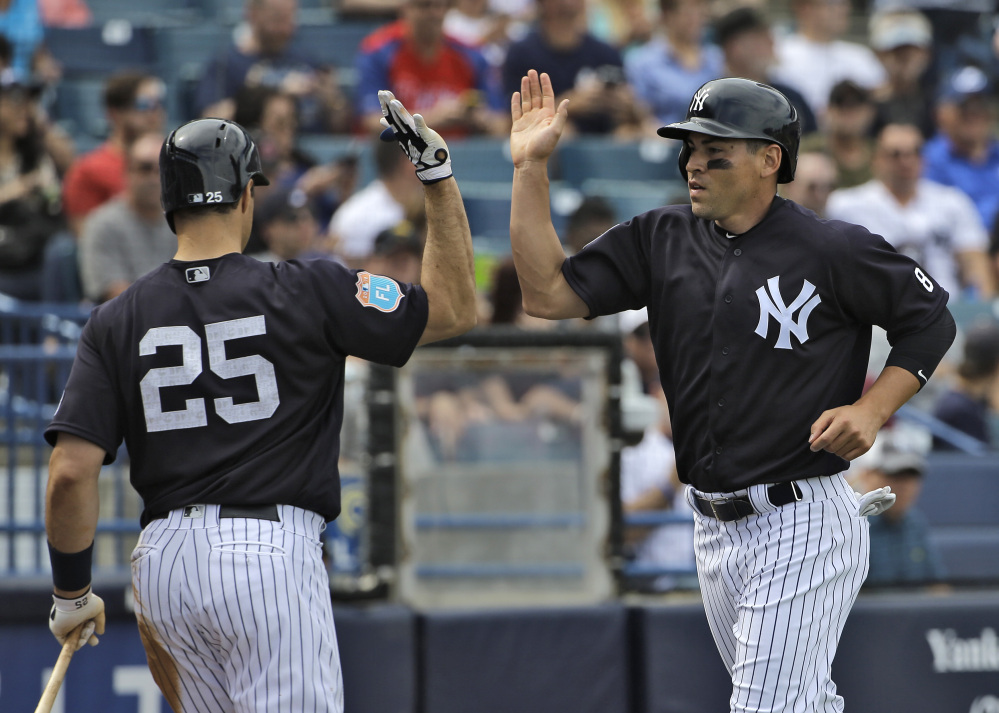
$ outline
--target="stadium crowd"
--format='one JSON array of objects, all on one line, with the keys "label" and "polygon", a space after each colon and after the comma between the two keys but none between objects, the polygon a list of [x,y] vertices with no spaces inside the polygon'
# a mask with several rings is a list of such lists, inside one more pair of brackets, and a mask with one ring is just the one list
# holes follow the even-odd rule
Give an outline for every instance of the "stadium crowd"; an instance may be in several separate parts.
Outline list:
[{"label": "stadium crowd", "polygon": [[[174,253],[175,241],[158,208],[158,147],[171,127],[200,115],[232,118],[255,134],[272,187],[260,189],[249,253],[270,262],[305,257],[338,260],[407,281],[419,280],[423,200],[419,182],[394,144],[378,143],[378,89],[388,89],[451,141],[457,158],[463,138],[482,137],[501,144],[509,130],[508,99],[529,67],[549,73],[558,99],[570,98],[570,134],[581,142],[598,136],[637,144],[653,136],[657,126],[683,118],[689,98],[704,81],[721,76],[744,76],[774,85],[797,106],[804,130],[797,178],[781,192],[824,217],[860,222],[924,265],[951,293],[951,304],[994,301],[999,277],[999,4],[989,0],[956,4],[927,0],[789,0],[780,3],[697,0],[348,0],[333,4],[287,0],[187,0],[180,32],[205,22],[223,25],[224,46],[211,47],[195,75],[179,79],[147,66],[120,66],[100,79],[100,136],[78,102],[67,101],[73,69],[51,38],[61,32],[100,29],[95,42],[121,31],[100,0],[0,0],[0,293],[25,301],[102,303]],[[954,359],[936,412],[945,421],[989,444],[999,402],[999,341],[993,324],[972,339],[972,357]],[[669,422],[665,416],[650,423],[646,440],[625,456],[627,508],[672,507],[678,486],[669,465]],[[520,311],[510,262],[500,258],[481,285],[481,324],[502,323],[541,329]],[[575,252],[616,221],[627,220],[594,190],[567,220],[562,239]],[[306,28],[322,38],[324,16],[330,29],[365,27],[351,60],[333,64],[298,40]],[[353,136],[358,147],[323,162],[306,150],[306,136]],[[630,319],[620,323],[632,359],[642,365],[648,324]],[[637,388],[659,404],[662,388],[644,372]],[[668,561],[676,560],[677,542],[656,533]],[[358,151],[371,158],[375,175],[366,176]],[[662,180],[677,180],[675,165],[666,161]],[[654,539],[635,550],[655,552]]]}]

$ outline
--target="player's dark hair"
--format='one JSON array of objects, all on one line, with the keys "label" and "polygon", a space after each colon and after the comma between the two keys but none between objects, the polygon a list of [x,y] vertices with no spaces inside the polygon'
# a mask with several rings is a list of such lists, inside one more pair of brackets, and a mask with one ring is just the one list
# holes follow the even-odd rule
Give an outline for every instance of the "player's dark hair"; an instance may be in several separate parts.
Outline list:
[{"label": "player's dark hair", "polygon": [[139,88],[145,82],[153,77],[143,72],[133,71],[124,71],[112,75],[107,82],[104,89],[104,104],[107,109],[123,110],[131,107],[135,102]]}]

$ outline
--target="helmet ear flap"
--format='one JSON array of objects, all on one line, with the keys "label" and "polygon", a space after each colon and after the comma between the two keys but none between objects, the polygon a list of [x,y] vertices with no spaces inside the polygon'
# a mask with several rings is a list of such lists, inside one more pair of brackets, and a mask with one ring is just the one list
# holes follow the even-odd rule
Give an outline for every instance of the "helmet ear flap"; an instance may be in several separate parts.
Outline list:
[{"label": "helmet ear flap", "polygon": [[686,168],[690,155],[690,150],[686,141],[683,141],[681,149],[678,156],[678,166],[681,177],[685,183],[688,179]]}]

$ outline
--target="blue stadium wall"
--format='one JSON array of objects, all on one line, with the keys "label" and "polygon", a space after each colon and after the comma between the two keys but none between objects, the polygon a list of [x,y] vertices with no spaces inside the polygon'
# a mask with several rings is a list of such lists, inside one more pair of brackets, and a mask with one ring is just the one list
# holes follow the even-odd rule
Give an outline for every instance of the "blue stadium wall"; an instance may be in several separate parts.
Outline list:
[{"label": "blue stadium wall", "polygon": [[[729,683],[713,645],[700,603],[687,603],[562,609],[414,612],[402,606],[336,607],[336,617],[344,675],[347,713],[718,713],[728,710]],[[833,669],[849,713],[999,713],[999,592],[982,592],[937,595],[896,593],[862,596],[849,619]],[[167,713],[169,709],[153,685],[135,627],[126,613],[112,606],[111,621],[99,647],[84,649],[74,657],[54,713]],[[33,595],[37,600],[37,617],[4,618],[0,628],[0,712],[33,711],[59,649],[45,626],[45,597]]]}]

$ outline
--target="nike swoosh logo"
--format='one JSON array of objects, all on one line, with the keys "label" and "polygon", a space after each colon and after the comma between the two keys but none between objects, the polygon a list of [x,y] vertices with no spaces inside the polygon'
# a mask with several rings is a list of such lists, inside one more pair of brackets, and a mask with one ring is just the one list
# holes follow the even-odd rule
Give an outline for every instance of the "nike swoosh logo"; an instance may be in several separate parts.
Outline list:
[{"label": "nike swoosh logo", "polygon": [[726,232],[726,237],[731,239],[734,238],[738,237],[738,235]]},{"label": "nike swoosh logo", "polygon": [[927,377],[922,373],[922,370],[919,370],[917,373],[918,376],[923,379],[924,383],[928,381]]}]

